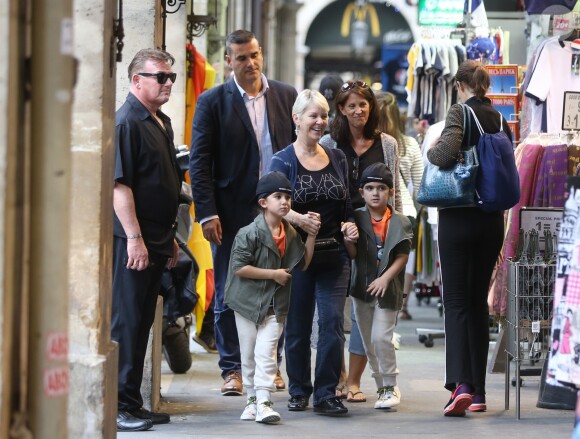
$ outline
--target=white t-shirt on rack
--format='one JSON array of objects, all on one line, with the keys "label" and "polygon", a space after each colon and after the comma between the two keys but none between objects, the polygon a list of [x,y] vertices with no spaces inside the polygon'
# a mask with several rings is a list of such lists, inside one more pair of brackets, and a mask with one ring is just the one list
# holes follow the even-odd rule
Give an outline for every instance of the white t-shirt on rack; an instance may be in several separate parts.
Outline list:
[{"label": "white t-shirt on rack", "polygon": [[546,102],[547,120],[547,132],[558,132],[562,130],[563,105],[564,92],[569,91],[580,92],[580,76],[573,76],[571,69],[572,55],[572,51],[570,47],[570,42],[564,42],[565,46],[561,46],[557,39],[546,43],[537,61],[525,94],[542,102]]}]

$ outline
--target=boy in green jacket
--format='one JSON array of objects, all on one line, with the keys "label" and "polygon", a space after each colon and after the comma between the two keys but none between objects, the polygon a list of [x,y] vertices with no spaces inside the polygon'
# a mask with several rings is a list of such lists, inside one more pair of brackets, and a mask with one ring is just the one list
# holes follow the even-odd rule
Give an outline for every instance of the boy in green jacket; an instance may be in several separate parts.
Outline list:
[{"label": "boy in green jacket", "polygon": [[[291,209],[291,185],[285,175],[279,172],[271,172],[260,179],[257,186],[256,195],[262,211],[252,223],[238,231],[232,249],[225,290],[224,302],[234,311],[240,347],[243,383],[247,393],[247,404],[239,419],[267,423],[280,422],[280,415],[272,409],[271,393],[276,391],[275,380],[277,369],[277,346],[289,308],[291,285],[291,270],[298,266],[304,270],[308,267],[313,254],[315,235],[308,235],[305,245],[295,229],[283,218]],[[311,213],[314,219],[320,224],[318,213]]]},{"label": "boy in green jacket", "polygon": [[384,163],[375,163],[366,168],[361,177],[359,190],[365,202],[365,206],[355,211],[355,221],[359,231],[359,240],[355,243],[345,240],[345,244],[350,255],[354,260],[351,277],[350,293],[354,310],[373,377],[376,382],[378,390],[378,399],[374,407],[378,409],[391,409],[400,404],[400,391],[396,382],[397,371],[395,350],[392,339],[398,311],[402,308],[403,296],[404,272],[410,250],[413,233],[410,221],[407,217],[395,211],[387,202],[393,194],[393,175]]}]

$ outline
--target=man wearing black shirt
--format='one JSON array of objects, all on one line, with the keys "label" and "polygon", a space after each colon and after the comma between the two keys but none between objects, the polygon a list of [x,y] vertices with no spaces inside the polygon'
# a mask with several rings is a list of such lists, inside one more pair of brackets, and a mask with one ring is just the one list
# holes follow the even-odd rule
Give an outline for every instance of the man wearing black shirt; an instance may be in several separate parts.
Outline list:
[{"label": "man wearing black shirt", "polygon": [[169,414],[149,412],[142,407],[143,401],[140,391],[147,343],[154,316],[163,270],[175,266],[178,248],[174,238],[174,226],[178,208],[181,181],[176,162],[171,121],[159,108],[169,100],[176,74],[171,71],[175,59],[166,52],[154,49],[145,49],[138,52],[128,67],[131,89],[126,101],[116,113],[114,209],[113,275],[112,339],[119,343],[118,405],[117,427],[119,431],[139,431],[151,429],[152,425],[170,422]]}]

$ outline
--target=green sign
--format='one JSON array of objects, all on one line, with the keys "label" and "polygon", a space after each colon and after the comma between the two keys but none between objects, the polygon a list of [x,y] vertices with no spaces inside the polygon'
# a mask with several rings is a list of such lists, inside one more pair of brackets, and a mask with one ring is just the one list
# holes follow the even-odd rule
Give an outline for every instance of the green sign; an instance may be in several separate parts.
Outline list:
[{"label": "green sign", "polygon": [[418,15],[419,25],[424,26],[455,26],[463,20],[463,12],[465,1],[463,0],[419,0],[418,9]]}]

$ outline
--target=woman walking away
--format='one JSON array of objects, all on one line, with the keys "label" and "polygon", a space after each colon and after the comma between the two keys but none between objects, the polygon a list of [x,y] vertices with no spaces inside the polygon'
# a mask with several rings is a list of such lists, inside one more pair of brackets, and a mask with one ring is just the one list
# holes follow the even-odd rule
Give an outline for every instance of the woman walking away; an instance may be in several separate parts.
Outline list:
[{"label": "woman walking away", "polygon": [[[438,240],[441,264],[445,318],[446,355],[445,388],[452,392],[450,400],[444,409],[444,416],[464,416],[466,411],[486,411],[485,394],[486,366],[489,344],[488,312],[487,297],[492,272],[503,243],[504,225],[503,211],[485,212],[474,205],[439,209]],[[479,62],[468,60],[461,64],[456,75],[458,98],[473,110],[485,133],[498,133],[502,128],[511,140],[512,137],[508,124],[498,111],[494,110],[489,99],[485,95],[490,85],[490,79],[486,70]],[[442,168],[448,168],[454,164],[460,151],[478,143],[480,134],[474,118],[469,109],[456,104],[451,107],[446,118],[445,127],[437,144],[426,153],[430,162]],[[464,111],[468,112],[472,127],[469,132],[464,125]]]}]

